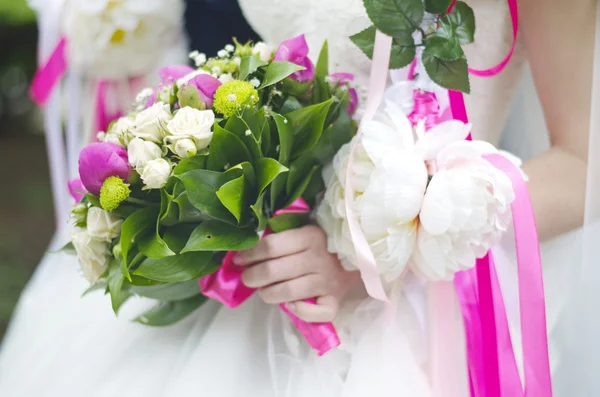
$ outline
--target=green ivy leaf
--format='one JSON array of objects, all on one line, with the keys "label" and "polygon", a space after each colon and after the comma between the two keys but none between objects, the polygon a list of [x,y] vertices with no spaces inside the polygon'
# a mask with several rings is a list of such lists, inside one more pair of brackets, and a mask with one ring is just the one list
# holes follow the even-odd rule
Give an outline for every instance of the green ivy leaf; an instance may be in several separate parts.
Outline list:
[{"label": "green ivy leaf", "polygon": [[307,225],[309,222],[309,213],[284,213],[273,218],[269,219],[268,224],[271,230],[276,233],[298,228]]},{"label": "green ivy leaf", "polygon": [[268,64],[255,56],[248,56],[243,58],[242,59],[240,65],[239,80],[245,80],[259,68]]},{"label": "green ivy leaf", "polygon": [[245,161],[250,161],[251,157],[249,152],[242,140],[232,133],[215,124],[212,139],[210,145],[207,166],[208,170],[219,171],[238,164]]},{"label": "green ivy leaf", "polygon": [[435,33],[436,36],[448,39],[454,39],[463,45],[473,43],[476,25],[475,24],[475,18],[473,10],[465,3],[461,1],[457,1],[451,13],[442,18],[439,26]]},{"label": "green ivy leaf", "polygon": [[[212,217],[225,221],[232,224],[237,224],[236,220],[228,210],[221,202],[217,196],[217,191],[226,183],[240,176],[243,171],[237,170],[233,170],[236,172],[224,172],[224,173],[206,170],[191,170],[177,177],[182,181],[187,192],[187,198],[193,206]],[[174,200],[179,203],[182,201],[178,198]]]},{"label": "green ivy leaf", "polygon": [[130,291],[136,295],[152,299],[164,301],[178,301],[187,299],[199,294],[199,287],[197,279],[184,282],[178,283],[163,284],[147,286],[133,286]]},{"label": "green ivy leaf", "polygon": [[453,39],[448,39],[441,37],[434,36],[427,40],[425,44],[427,49],[428,53],[439,59],[446,61],[452,61],[464,58],[464,52],[461,47],[457,40]]},{"label": "green ivy leaf", "polygon": [[123,255],[123,259],[121,262],[121,269],[124,276],[129,280],[131,280],[128,268],[129,262],[129,253],[131,249],[137,241],[136,240],[139,236],[150,233],[155,229],[159,211],[159,207],[146,207],[134,213],[124,221],[121,227],[121,231],[120,242]]},{"label": "green ivy leaf", "polygon": [[[414,39],[410,33],[393,38],[389,66],[390,69],[400,69],[411,63],[416,54],[416,49]],[[374,50],[374,43],[376,32],[376,26],[372,26],[368,28],[350,37],[350,38],[359,49],[370,59],[372,59]]]},{"label": "green ivy leaf", "polygon": [[239,225],[245,213],[245,207],[246,185],[244,176],[243,175],[226,183],[216,192],[217,197],[235,218]]},{"label": "green ivy leaf", "polygon": [[422,61],[427,73],[432,80],[439,85],[445,88],[461,91],[465,93],[470,93],[470,88],[467,63],[465,59],[463,58],[452,61],[445,61],[438,58],[431,54],[427,48],[423,51]]},{"label": "green ivy leaf", "polygon": [[381,32],[393,37],[400,36],[404,36],[413,32],[419,27],[422,22],[424,14],[424,6],[422,0],[363,0],[364,5],[370,20]]},{"label": "green ivy leaf", "polygon": [[424,0],[425,8],[426,11],[433,14],[445,14],[452,2],[452,0]]},{"label": "green ivy leaf", "polygon": [[262,194],[263,192],[275,178],[279,175],[288,171],[288,168],[284,166],[278,162],[274,159],[265,157],[259,160],[257,164],[256,170],[258,187],[258,195]]},{"label": "green ivy leaf", "polygon": [[172,302],[163,302],[136,318],[135,321],[144,325],[151,326],[168,326],[174,324],[190,315],[192,313],[199,307],[209,299],[201,294],[198,294],[188,299]]},{"label": "green ivy leaf", "polygon": [[206,251],[241,251],[253,247],[259,240],[258,234],[252,229],[235,227],[218,221],[208,221],[200,224],[193,232],[190,237],[186,246],[182,251],[183,253],[187,252]]},{"label": "green ivy leaf", "polygon": [[293,74],[297,72],[306,69],[303,67],[290,62],[282,61],[276,61],[269,64],[266,68],[265,75],[262,83],[258,89],[262,89],[269,86],[273,85],[283,80]]},{"label": "green ivy leaf", "polygon": [[191,280],[195,280],[214,271],[220,265],[213,262],[212,257],[212,252],[190,252],[160,259],[145,259],[133,273],[135,275],[159,282],[168,283],[182,282]]},{"label": "green ivy leaf", "polygon": [[293,157],[298,157],[306,152],[310,151],[318,142],[322,134],[325,127],[325,121],[332,103],[333,103],[333,97],[327,101],[302,108],[287,114],[286,118],[291,126],[293,137],[293,147],[291,153],[293,153]]}]

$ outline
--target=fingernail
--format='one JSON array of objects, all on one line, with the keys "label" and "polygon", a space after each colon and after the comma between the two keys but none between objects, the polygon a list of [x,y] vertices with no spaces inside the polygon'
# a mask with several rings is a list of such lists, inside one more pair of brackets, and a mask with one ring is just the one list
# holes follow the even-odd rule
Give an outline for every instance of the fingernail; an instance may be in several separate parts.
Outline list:
[{"label": "fingernail", "polygon": [[232,260],[234,264],[235,265],[240,266],[244,264],[244,261],[242,255],[238,252],[236,252],[233,256]]},{"label": "fingernail", "polygon": [[292,302],[291,303],[287,303],[286,306],[290,311],[294,311],[296,307],[296,304]]}]

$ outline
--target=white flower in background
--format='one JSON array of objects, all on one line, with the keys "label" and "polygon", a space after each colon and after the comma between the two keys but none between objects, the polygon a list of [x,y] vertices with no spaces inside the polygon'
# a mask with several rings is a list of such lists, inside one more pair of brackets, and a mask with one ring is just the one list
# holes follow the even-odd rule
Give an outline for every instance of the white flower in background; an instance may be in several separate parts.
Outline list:
[{"label": "white flower in background", "polygon": [[109,212],[97,207],[90,207],[87,213],[87,232],[92,238],[108,242],[110,242],[120,234],[122,222],[119,218]]},{"label": "white flower in background", "polygon": [[168,142],[175,143],[181,139],[193,139],[198,150],[205,149],[209,145],[213,135],[212,128],[215,121],[215,117],[212,110],[200,110],[189,107],[185,107],[180,109],[173,118],[167,125],[168,134],[165,139]]},{"label": "white flower in background", "polygon": [[258,56],[258,58],[265,62],[269,62],[273,56],[273,47],[270,46],[263,42],[259,42],[254,45],[254,46],[252,50],[253,55]]},{"label": "white flower in background", "polygon": [[173,146],[172,150],[175,154],[181,158],[186,158],[194,156],[197,154],[197,148],[195,142],[191,139],[180,139],[175,142],[172,146]]},{"label": "white flower in background", "polygon": [[223,74],[217,79],[223,84],[225,84],[234,80],[233,76],[229,73],[225,73],[227,74]]},{"label": "white flower in background", "polygon": [[144,167],[141,173],[141,178],[147,188],[152,189],[159,189],[165,186],[171,174],[171,164],[165,159],[160,158],[148,161]]},{"label": "white flower in background", "polygon": [[71,0],[66,3],[63,20],[64,33],[67,39],[68,65],[81,73],[98,78],[116,80],[146,74],[153,70],[167,50],[183,40],[183,28],[181,24],[185,3],[181,0]]},{"label": "white flower in background", "polygon": [[162,157],[162,149],[156,144],[152,142],[143,140],[139,138],[134,138],[129,144],[127,149],[128,151],[129,164],[137,170],[141,170],[145,166],[148,161],[160,158]]},{"label": "white flower in background", "polygon": [[103,274],[108,269],[109,261],[109,245],[106,241],[92,238],[86,230],[81,230],[72,235],[72,243],[77,253],[78,258],[84,277],[91,283],[95,283]]},{"label": "white flower in background", "polygon": [[468,269],[474,266],[477,258],[484,257],[491,247],[499,242],[502,235],[508,228],[511,222],[510,204],[516,198],[509,177],[482,157],[486,154],[499,152],[491,145],[480,141],[457,141],[441,149],[435,159],[436,172],[433,176],[426,192],[420,216],[417,247],[413,259],[413,265],[415,270],[431,280],[451,279],[455,272]]},{"label": "white flower in background", "polygon": [[168,104],[162,102],[158,102],[150,107],[138,113],[135,118],[132,133],[134,137],[157,143],[161,143],[165,135],[165,127],[168,121],[172,118]]},{"label": "white flower in background", "polygon": [[[375,256],[379,272],[389,279],[398,276],[406,267],[416,242],[416,220],[420,209],[428,179],[426,166],[422,158],[415,149],[412,126],[401,110],[389,101],[384,110],[372,121],[367,122],[363,127],[363,136],[353,164],[353,186],[356,196],[353,204],[362,230]],[[327,170],[323,175],[327,183],[327,191],[323,202],[329,209],[318,211],[318,221],[330,237],[329,248],[338,253],[345,265],[354,258],[354,251],[347,228],[344,198],[345,176],[349,152],[349,148],[345,146],[334,158],[334,174]]]}]

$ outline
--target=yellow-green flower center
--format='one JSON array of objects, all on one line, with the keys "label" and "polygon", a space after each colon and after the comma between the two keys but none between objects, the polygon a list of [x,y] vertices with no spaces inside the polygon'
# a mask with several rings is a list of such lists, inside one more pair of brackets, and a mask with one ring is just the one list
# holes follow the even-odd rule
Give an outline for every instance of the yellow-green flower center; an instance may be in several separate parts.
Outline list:
[{"label": "yellow-green flower center", "polygon": [[124,201],[128,198],[131,192],[129,185],[124,182],[119,176],[111,176],[105,180],[101,188],[100,195],[100,204],[103,209],[110,212],[114,210]]},{"label": "yellow-green flower center", "polygon": [[244,81],[235,80],[219,86],[215,94],[213,107],[217,112],[222,114],[227,118],[231,117],[242,105],[246,105],[255,106],[258,102],[258,93],[251,83]]}]

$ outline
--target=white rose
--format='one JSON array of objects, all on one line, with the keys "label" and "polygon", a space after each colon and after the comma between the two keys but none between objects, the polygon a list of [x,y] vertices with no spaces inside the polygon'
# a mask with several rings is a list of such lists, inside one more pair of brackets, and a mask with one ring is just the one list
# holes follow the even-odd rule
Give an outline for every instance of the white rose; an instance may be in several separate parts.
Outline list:
[{"label": "white rose", "polygon": [[181,158],[186,158],[191,157],[197,154],[197,148],[195,142],[191,139],[181,139],[176,141],[173,147],[173,152]]},{"label": "white rose", "polygon": [[171,174],[171,166],[169,162],[164,159],[161,158],[148,161],[144,167],[141,174],[141,178],[147,188],[154,189],[159,189],[165,186]]},{"label": "white rose", "polygon": [[222,84],[225,84],[234,80],[233,76],[229,73],[224,73],[226,74],[222,74],[218,79]]},{"label": "white rose", "polygon": [[126,147],[125,146],[121,137],[116,134],[110,133],[106,133],[102,140],[103,142],[112,143],[122,147]]},{"label": "white rose", "polygon": [[139,138],[135,138],[128,144],[128,155],[129,163],[137,170],[142,169],[148,161],[160,158],[162,157],[162,149],[156,144],[152,142],[146,141]]},{"label": "white rose", "polygon": [[76,233],[72,237],[72,242],[77,254],[78,258],[84,277],[91,283],[95,283],[108,268],[110,251],[108,243],[105,241],[92,238],[87,231],[83,230]]},{"label": "white rose", "polygon": [[271,59],[273,55],[273,47],[272,47],[268,45],[263,42],[257,42],[254,47],[252,51],[254,55],[258,56],[261,60],[265,62],[269,62]]},{"label": "white rose", "polygon": [[200,110],[189,107],[184,107],[179,110],[173,118],[167,125],[168,134],[171,134],[166,137],[166,141],[175,142],[181,139],[193,139],[196,145],[198,150],[205,149],[209,145],[213,134],[212,129],[215,119],[214,114],[212,110]]},{"label": "white rose", "polygon": [[503,173],[480,156],[496,149],[484,142],[454,142],[441,150],[437,157],[438,170],[433,176],[427,189],[420,214],[420,225],[417,237],[417,248],[413,257],[413,263],[415,270],[431,280],[451,279],[457,271],[469,269],[475,265],[476,259],[484,257],[491,247],[497,243],[511,222],[510,205],[515,198],[510,179]]},{"label": "white rose", "polygon": [[109,212],[97,207],[91,207],[87,213],[87,232],[92,238],[105,241],[110,242],[120,234],[122,222],[119,218]]},{"label": "white rose", "polygon": [[169,109],[169,105],[162,102],[158,102],[150,107],[138,113],[135,118],[134,127],[132,133],[134,137],[157,143],[162,142],[164,135],[164,128],[167,123],[172,117]]}]

